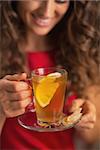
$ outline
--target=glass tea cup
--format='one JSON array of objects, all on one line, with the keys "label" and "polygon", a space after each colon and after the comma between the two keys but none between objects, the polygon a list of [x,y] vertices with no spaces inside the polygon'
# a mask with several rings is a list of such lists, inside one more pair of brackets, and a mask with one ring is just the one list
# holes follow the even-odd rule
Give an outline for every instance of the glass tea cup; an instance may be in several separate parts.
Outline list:
[{"label": "glass tea cup", "polygon": [[37,122],[38,125],[42,126],[47,125],[45,126],[52,125],[57,125],[59,124],[62,117],[64,105],[65,100],[65,96],[67,81],[67,71],[63,69],[59,68],[37,68],[31,72],[31,80],[32,88],[34,92],[35,103],[34,101],[34,103],[36,112]]},{"label": "glass tea cup", "polygon": [[29,86],[32,90],[32,97],[33,101],[27,106],[26,111],[25,113],[19,116],[18,117],[18,121],[21,126],[27,129],[40,132],[49,132],[62,131],[71,128],[77,123],[78,123],[82,116],[82,109],[80,108],[78,109],[73,113],[69,115],[64,112],[65,104],[65,96],[67,84],[68,76],[67,71],[63,69],[55,67],[51,67],[53,68],[38,68],[32,71],[31,74],[30,78],[24,81],[27,82]]}]

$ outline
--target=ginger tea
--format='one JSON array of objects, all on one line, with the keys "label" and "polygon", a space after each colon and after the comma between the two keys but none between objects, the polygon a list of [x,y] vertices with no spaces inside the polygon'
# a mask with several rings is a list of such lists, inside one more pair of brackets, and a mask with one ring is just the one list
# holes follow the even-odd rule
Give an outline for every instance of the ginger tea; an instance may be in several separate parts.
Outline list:
[{"label": "ginger tea", "polygon": [[59,121],[61,118],[63,111],[64,102],[65,98],[66,85],[67,79],[67,72],[63,69],[58,69],[56,70],[49,68],[50,70],[42,72],[42,74],[39,74],[39,71],[36,75],[36,71],[34,74],[33,72],[32,81],[33,87],[35,99],[35,105],[37,118],[38,122],[42,122],[52,124],[59,122]]}]

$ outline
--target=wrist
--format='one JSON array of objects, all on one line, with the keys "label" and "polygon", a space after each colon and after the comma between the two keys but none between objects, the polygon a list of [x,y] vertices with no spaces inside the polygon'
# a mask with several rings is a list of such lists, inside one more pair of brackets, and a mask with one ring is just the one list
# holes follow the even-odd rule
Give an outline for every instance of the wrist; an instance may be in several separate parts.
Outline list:
[{"label": "wrist", "polygon": [[0,106],[0,122],[4,122],[6,120],[6,116],[3,110],[2,106]]}]

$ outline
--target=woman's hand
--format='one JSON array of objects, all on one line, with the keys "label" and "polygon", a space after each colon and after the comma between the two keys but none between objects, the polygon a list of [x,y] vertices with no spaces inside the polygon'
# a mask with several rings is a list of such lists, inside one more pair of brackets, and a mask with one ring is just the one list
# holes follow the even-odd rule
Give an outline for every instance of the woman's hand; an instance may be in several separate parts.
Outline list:
[{"label": "woman's hand", "polygon": [[26,79],[26,75],[25,73],[21,73],[23,74],[8,75],[4,77],[4,78],[0,80],[0,105],[2,109],[0,110],[2,110],[2,114],[3,114],[7,117],[13,117],[23,114],[25,111],[26,106],[31,102],[31,94],[32,92],[27,83],[23,81]]},{"label": "woman's hand", "polygon": [[82,116],[80,122],[79,120],[79,124],[78,122],[75,127],[77,130],[81,130],[82,132],[82,130],[91,129],[94,127],[96,120],[96,109],[93,103],[88,100],[78,99],[76,99],[73,103],[70,109],[70,112],[75,112],[78,108],[82,108],[82,112],[81,110],[82,114]]}]

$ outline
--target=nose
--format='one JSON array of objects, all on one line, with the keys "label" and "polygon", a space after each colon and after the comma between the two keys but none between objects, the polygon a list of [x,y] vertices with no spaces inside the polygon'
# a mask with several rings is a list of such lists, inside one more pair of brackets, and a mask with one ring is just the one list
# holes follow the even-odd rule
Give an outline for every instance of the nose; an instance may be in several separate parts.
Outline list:
[{"label": "nose", "polygon": [[49,18],[54,16],[55,10],[55,4],[54,0],[43,0],[41,4],[41,8],[40,11],[42,16],[46,18]]}]

